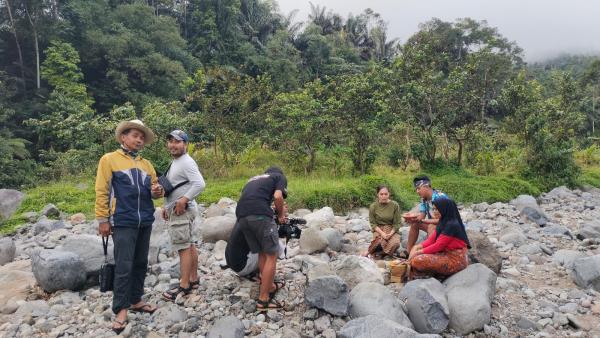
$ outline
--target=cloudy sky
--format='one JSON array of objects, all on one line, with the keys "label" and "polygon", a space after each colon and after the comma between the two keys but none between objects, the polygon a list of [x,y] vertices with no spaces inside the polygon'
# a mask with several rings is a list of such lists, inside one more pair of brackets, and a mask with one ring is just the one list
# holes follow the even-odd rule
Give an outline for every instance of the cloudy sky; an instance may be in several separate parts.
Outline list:
[{"label": "cloudy sky", "polygon": [[[418,28],[418,24],[434,17],[447,21],[453,21],[457,18],[469,17],[478,20],[486,20],[490,26],[497,27],[502,35],[519,44],[525,51],[525,59],[530,62],[542,60],[563,53],[589,53],[600,54],[600,1],[590,0],[459,0],[312,0],[312,4],[324,6],[345,17],[350,13],[358,14],[368,7],[381,14],[388,25],[389,37],[398,37],[403,44]],[[295,9],[299,10],[295,20],[306,21],[310,8],[309,1],[295,0],[277,0],[282,13],[288,13]]]}]

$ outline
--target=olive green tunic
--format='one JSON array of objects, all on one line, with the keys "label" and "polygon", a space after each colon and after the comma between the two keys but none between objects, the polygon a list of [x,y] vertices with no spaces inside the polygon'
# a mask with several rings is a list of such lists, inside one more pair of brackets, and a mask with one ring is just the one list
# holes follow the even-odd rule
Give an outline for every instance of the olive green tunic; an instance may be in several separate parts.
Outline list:
[{"label": "olive green tunic", "polygon": [[388,203],[384,204],[380,203],[377,201],[371,204],[369,210],[369,218],[370,224],[373,230],[375,230],[375,227],[379,225],[391,225],[397,233],[401,224],[401,216],[400,207],[398,203],[392,200],[391,199]]}]

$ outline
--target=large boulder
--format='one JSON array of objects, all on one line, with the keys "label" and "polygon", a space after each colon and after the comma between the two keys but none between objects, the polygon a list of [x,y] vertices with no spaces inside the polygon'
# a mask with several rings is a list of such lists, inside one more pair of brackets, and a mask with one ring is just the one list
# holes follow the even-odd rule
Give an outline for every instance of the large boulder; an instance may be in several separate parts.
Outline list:
[{"label": "large boulder", "polygon": [[[85,235],[74,235],[66,238],[61,248],[61,250],[75,253],[83,260],[89,285],[97,285],[99,280],[98,278],[101,266],[105,263],[105,258],[102,243],[102,238],[98,236],[83,234]],[[108,242],[107,257],[110,262],[114,262],[114,248],[112,240],[110,238]]]},{"label": "large boulder", "polygon": [[215,321],[213,325],[210,329],[206,337],[209,338],[243,338],[245,335],[245,329],[242,321],[234,316],[226,316]]},{"label": "large boulder", "polygon": [[216,204],[211,204],[206,210],[204,213],[204,217],[209,218],[220,216],[224,216],[226,213],[226,211],[222,208],[220,207]]},{"label": "large boulder", "polygon": [[342,249],[343,236],[341,232],[338,230],[334,228],[327,228],[320,231],[321,235],[321,236],[327,240],[328,246],[331,250],[337,251],[341,251]]},{"label": "large boulder", "polygon": [[307,227],[313,227],[318,229],[330,227],[335,225],[335,216],[332,209],[329,207],[325,207],[314,212],[303,217],[307,222]]},{"label": "large boulder", "polygon": [[16,190],[10,189],[0,189],[0,221],[5,220],[11,217],[21,204],[25,196],[26,195]]},{"label": "large boulder", "polygon": [[171,326],[179,323],[183,323],[187,320],[188,316],[187,312],[181,307],[177,305],[172,303],[168,303],[167,305],[159,307],[159,308],[152,317],[155,322],[163,324],[167,328]]},{"label": "large boulder", "polygon": [[0,266],[0,292],[0,309],[10,300],[15,301],[25,300],[29,294],[31,288],[35,285],[36,281],[32,272],[31,261],[29,260],[19,260]]},{"label": "large boulder", "polygon": [[236,222],[236,216],[228,215],[226,216],[218,216],[207,218],[204,221],[201,225],[201,230],[200,231],[203,241],[207,242],[214,243],[220,240],[228,240],[231,233]]},{"label": "large boulder", "polygon": [[522,230],[516,227],[509,227],[503,231],[501,236],[500,236],[499,240],[507,244],[511,244],[516,247],[520,246],[526,243],[527,243],[527,238],[523,232],[522,231]]},{"label": "large boulder", "polygon": [[442,337],[438,335],[426,334],[420,334],[411,329],[388,319],[373,315],[366,316],[354,319],[346,323],[340,330],[338,336],[340,338],[371,338],[375,337],[380,338],[427,338]]},{"label": "large boulder", "polygon": [[556,237],[564,236],[572,239],[573,235],[570,230],[566,227],[561,225],[551,225],[549,226],[543,227],[540,232],[544,235]]},{"label": "large boulder", "polygon": [[585,257],[585,254],[579,251],[573,250],[561,249],[554,253],[552,258],[555,263],[559,265],[563,266],[567,269],[572,269],[575,261],[579,258]]},{"label": "large boulder", "polygon": [[390,320],[412,329],[413,325],[403,309],[400,300],[386,287],[378,283],[364,282],[357,285],[350,293],[350,300],[349,315],[353,318],[357,318],[372,315]]},{"label": "large boulder", "polygon": [[471,263],[482,263],[496,273],[499,273],[502,266],[502,258],[496,246],[482,233],[470,230],[467,230],[468,236],[471,246],[471,248],[468,252],[469,259]]},{"label": "large boulder", "polygon": [[471,332],[482,329],[484,325],[489,324],[491,317],[491,303],[493,299],[495,291],[495,286],[497,275],[483,264],[478,263],[472,265],[448,278],[444,282],[450,315],[449,327],[456,331],[459,335],[465,335]]},{"label": "large boulder", "polygon": [[539,208],[535,208],[527,206],[521,210],[520,214],[525,217],[528,221],[534,222],[539,226],[545,226],[548,222],[549,220],[547,216]]},{"label": "large boulder", "polygon": [[573,270],[571,276],[574,282],[579,286],[584,288],[588,288],[590,287],[597,291],[600,291],[600,255],[594,255],[596,256],[585,257],[576,259],[573,263]]},{"label": "large boulder", "polygon": [[583,224],[580,228],[578,235],[577,233],[577,238],[581,240],[588,238],[600,238],[600,221],[594,220],[594,221],[587,223]]},{"label": "large boulder", "polygon": [[153,229],[150,240],[149,250],[148,257],[148,262],[152,265],[158,263],[158,258],[159,254],[163,249],[168,252],[172,251],[171,250],[171,243],[168,231],[164,229],[160,231],[156,231]]},{"label": "large boulder", "polygon": [[13,261],[15,256],[16,250],[16,246],[13,240],[9,237],[3,237],[5,238],[0,238],[0,265],[4,265],[5,264]]},{"label": "large boulder", "polygon": [[33,226],[33,235],[37,235],[49,232],[60,229],[65,227],[65,223],[61,220],[53,220],[49,219],[45,216],[41,216],[38,220]]},{"label": "large boulder", "polygon": [[549,192],[544,195],[547,197],[553,198],[558,200],[571,199],[577,198],[577,196],[569,189],[565,186],[561,186],[553,189]]},{"label": "large boulder", "polygon": [[364,219],[357,218],[355,219],[350,219],[347,223],[347,229],[348,229],[353,232],[370,231],[371,227],[368,221]]},{"label": "large boulder", "polygon": [[529,207],[539,209],[539,206],[535,197],[528,195],[519,195],[519,196],[509,202],[511,205],[515,206],[516,209],[520,211],[524,209],[522,208]]},{"label": "large boulder", "polygon": [[56,250],[39,250],[32,253],[32,270],[36,280],[40,287],[47,292],[53,292],[64,289],[73,290],[78,290],[83,287],[86,281],[86,276],[85,265],[82,259],[75,253]]},{"label": "large boulder", "polygon": [[332,268],[334,272],[344,280],[350,289],[362,282],[373,282],[383,284],[384,280],[381,272],[375,263],[371,260],[365,257],[350,255],[338,261],[332,263]]},{"label": "large boulder", "polygon": [[321,277],[313,278],[308,284],[308,286],[305,290],[305,302],[310,306],[318,308],[336,316],[347,316],[350,299],[346,283],[339,276],[323,276]]},{"label": "large boulder", "polygon": [[399,295],[401,299],[407,299],[405,300],[408,315],[416,331],[422,333],[440,333],[447,328],[449,321],[449,310],[444,287],[437,279],[431,278],[429,279],[415,280],[406,284]]},{"label": "large boulder", "polygon": [[302,231],[299,241],[300,245],[300,252],[307,254],[311,254],[316,252],[320,252],[324,251],[327,247],[328,243],[327,239],[323,236],[319,230],[315,228],[308,228]]}]

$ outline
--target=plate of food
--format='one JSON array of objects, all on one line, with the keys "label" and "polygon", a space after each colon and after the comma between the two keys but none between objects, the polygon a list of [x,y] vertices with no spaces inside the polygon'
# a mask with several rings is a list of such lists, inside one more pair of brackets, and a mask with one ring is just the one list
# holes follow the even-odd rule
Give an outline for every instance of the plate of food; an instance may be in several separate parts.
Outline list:
[{"label": "plate of food", "polygon": [[410,221],[415,220],[418,216],[418,215],[411,213],[407,213],[409,212],[402,214],[403,218],[407,221]]}]

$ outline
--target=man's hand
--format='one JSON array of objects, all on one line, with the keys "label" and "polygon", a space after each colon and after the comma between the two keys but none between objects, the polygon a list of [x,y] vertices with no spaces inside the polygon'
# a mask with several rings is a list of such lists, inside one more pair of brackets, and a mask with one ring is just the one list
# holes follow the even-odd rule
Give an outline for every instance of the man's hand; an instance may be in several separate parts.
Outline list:
[{"label": "man's hand", "polygon": [[162,186],[160,184],[156,183],[152,185],[151,189],[152,197],[155,198],[159,198],[163,196],[164,194],[164,190]]},{"label": "man's hand", "polygon": [[100,223],[99,224],[98,231],[99,235],[104,236],[102,237],[107,237],[112,234],[112,229],[110,223],[108,222],[102,222]]},{"label": "man's hand", "polygon": [[285,216],[279,216],[277,217],[279,224],[286,224],[287,222],[287,217]]},{"label": "man's hand", "polygon": [[186,211],[187,205],[187,204],[189,201],[187,197],[183,196],[177,200],[174,211],[177,216],[181,215]]}]

